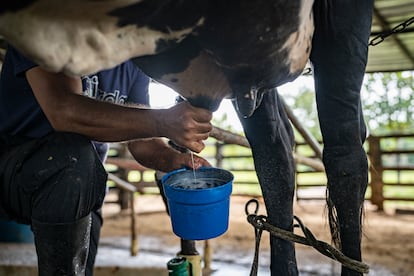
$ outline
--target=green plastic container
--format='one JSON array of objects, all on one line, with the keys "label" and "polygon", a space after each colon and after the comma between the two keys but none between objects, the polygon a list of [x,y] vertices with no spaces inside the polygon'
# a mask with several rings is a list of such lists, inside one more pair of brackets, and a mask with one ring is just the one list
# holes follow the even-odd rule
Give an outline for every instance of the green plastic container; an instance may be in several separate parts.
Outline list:
[{"label": "green plastic container", "polygon": [[169,272],[169,276],[190,276],[190,265],[188,261],[185,257],[176,257],[172,259],[167,263],[167,267]]}]

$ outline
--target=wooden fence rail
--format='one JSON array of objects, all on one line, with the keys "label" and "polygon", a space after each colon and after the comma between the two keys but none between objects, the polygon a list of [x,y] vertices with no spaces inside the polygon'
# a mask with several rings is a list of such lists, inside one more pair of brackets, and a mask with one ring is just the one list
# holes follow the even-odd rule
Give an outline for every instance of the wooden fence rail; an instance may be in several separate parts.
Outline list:
[{"label": "wooden fence rail", "polygon": [[[383,209],[384,201],[414,201],[414,134],[404,135],[370,136],[367,143],[370,163],[370,191],[367,195],[369,200],[381,210]],[[209,156],[205,156],[213,165],[232,171],[235,175],[235,186],[250,184],[259,185],[254,169],[253,160],[250,150],[241,149],[249,146],[244,137],[215,128],[212,135],[214,142],[208,145]],[[297,164],[297,181],[296,200],[325,199],[326,179],[323,166],[313,150],[305,143],[297,143],[295,157]],[[126,178],[129,171],[135,171],[140,175],[139,180],[134,184],[138,186],[138,191],[142,191],[146,187],[156,187],[155,182],[144,180],[144,173],[149,171],[124,155],[121,149],[121,155],[108,158],[108,162],[121,168]],[[411,189],[413,191],[399,196],[396,190],[401,189]],[[240,145],[240,150],[234,149]]]},{"label": "wooden fence rail", "polygon": [[[377,206],[379,210],[383,210],[385,201],[414,201],[414,134],[393,134],[395,135],[373,136],[368,137],[368,152],[371,163],[370,172],[371,202]],[[394,191],[399,190],[406,190],[397,196]],[[386,177],[390,175],[394,177]]]},{"label": "wooden fence rail", "polygon": [[[366,143],[369,162],[369,188],[367,196],[371,203],[377,206],[378,210],[383,210],[385,202],[414,202],[414,134],[391,134],[393,135],[369,136]],[[297,168],[297,200],[317,199],[321,199],[325,198],[326,178],[319,172],[307,166],[299,165]],[[304,143],[297,143],[296,149],[298,153],[303,154],[303,148],[309,147]],[[309,182],[309,179],[316,175],[316,182]],[[313,152],[309,150],[310,155],[308,157],[313,158]],[[304,191],[313,189],[314,192],[306,193]],[[316,189],[320,192],[315,195]]]}]

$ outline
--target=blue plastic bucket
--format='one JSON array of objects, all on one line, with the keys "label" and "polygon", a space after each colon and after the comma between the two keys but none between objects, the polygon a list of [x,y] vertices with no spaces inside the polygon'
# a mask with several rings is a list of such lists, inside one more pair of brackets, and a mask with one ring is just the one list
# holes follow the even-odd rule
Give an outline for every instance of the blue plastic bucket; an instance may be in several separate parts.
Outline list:
[{"label": "blue plastic bucket", "polygon": [[34,236],[29,225],[22,224],[12,221],[0,219],[0,242],[26,243],[33,243],[34,241]]},{"label": "blue plastic bucket", "polygon": [[[163,185],[168,204],[173,231],[179,237],[186,240],[204,240],[213,238],[219,236],[227,231],[228,225],[230,198],[232,190],[233,175],[228,171],[222,169],[209,167],[204,167],[195,171],[186,169],[182,169],[170,172],[162,178]],[[196,181],[194,181],[194,172],[195,176]]]}]

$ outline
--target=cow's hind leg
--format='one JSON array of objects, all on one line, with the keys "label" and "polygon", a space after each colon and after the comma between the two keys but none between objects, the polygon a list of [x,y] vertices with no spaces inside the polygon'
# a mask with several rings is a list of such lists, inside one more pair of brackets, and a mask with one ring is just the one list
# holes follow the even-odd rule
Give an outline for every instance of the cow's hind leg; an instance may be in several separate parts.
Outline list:
[{"label": "cow's hind leg", "polygon": [[[361,260],[361,218],[363,202],[367,184],[367,161],[365,152],[362,146],[365,139],[365,127],[362,116],[360,98],[360,90],[364,74],[367,57],[368,40],[370,32],[373,0],[361,1],[353,0],[317,1],[315,3],[315,33],[311,58],[314,65],[315,85],[317,96],[318,111],[324,143],[323,159],[328,179],[328,204],[331,228],[334,240],[345,255],[357,260]],[[342,267],[342,275],[361,275],[353,270]]]},{"label": "cow's hind leg", "polygon": [[[265,93],[262,103],[250,118],[240,118],[247,138],[251,146],[256,170],[264,198],[268,216],[268,222],[278,227],[291,231],[293,230],[293,209],[294,183],[294,172],[295,168],[292,151],[294,141],[293,132],[282,104],[277,93],[276,88],[270,92]],[[293,243],[271,236],[271,269],[272,275],[296,275],[298,274]]]}]

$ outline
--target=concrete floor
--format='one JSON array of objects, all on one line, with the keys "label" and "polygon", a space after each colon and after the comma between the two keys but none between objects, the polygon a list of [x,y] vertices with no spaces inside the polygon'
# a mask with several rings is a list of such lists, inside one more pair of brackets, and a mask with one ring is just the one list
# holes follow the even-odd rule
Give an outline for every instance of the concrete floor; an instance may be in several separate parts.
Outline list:
[{"label": "concrete floor", "polygon": [[[140,250],[137,256],[130,256],[129,250],[130,242],[129,238],[125,237],[119,238],[105,238],[101,239],[100,245],[96,261],[95,276],[102,276],[118,275],[127,276],[167,276],[168,272],[166,268],[166,263],[179,251],[179,247],[162,247],[157,239],[153,237],[140,236],[139,239]],[[32,276],[37,275],[37,270],[36,266],[37,260],[35,249],[33,244],[0,243],[0,276]],[[248,256],[234,250],[229,249],[226,251],[215,251],[212,266],[213,272],[209,275],[214,276],[242,276],[249,275],[251,263],[253,258],[253,252]],[[299,263],[300,275],[306,276],[317,275],[324,276],[340,275],[340,266],[336,263],[322,256],[311,249],[312,250],[301,250],[297,252],[298,260],[308,260],[305,262]],[[260,253],[259,268],[259,276],[269,275],[268,269],[269,265],[269,252],[264,251]],[[383,268],[371,267],[371,271],[368,275],[381,276],[392,276],[393,274]]]},{"label": "concrete floor", "polygon": [[[168,275],[165,264],[169,260],[167,256],[162,256],[149,252],[141,251],[137,256],[133,257],[129,255],[128,243],[123,247],[122,242],[129,243],[129,239],[123,239],[126,241],[112,240],[107,240],[103,239],[99,249],[96,261],[95,276],[119,275],[128,276],[144,275],[153,276]],[[20,243],[0,243],[0,276],[33,276],[37,275],[37,259],[34,244]]]}]

